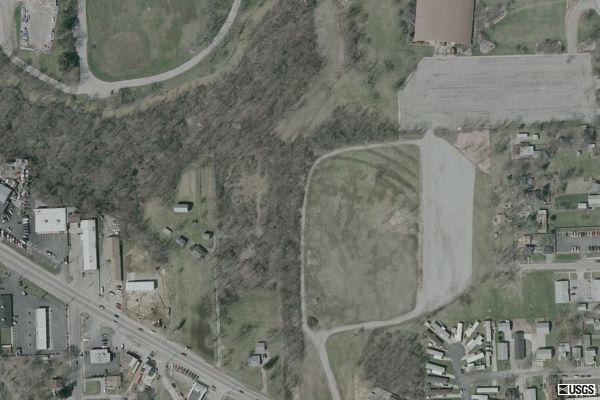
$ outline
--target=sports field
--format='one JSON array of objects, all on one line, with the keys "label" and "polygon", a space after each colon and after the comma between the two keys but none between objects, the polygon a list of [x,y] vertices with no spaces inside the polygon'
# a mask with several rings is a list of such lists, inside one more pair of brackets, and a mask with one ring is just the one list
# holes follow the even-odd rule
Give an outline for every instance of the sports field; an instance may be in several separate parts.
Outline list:
[{"label": "sports field", "polygon": [[88,54],[90,69],[98,78],[109,81],[143,77],[170,70],[188,60],[210,43],[226,18],[234,0],[87,0]]},{"label": "sports field", "polygon": [[318,329],[371,320],[387,319],[404,314],[414,308],[419,269],[418,249],[420,185],[418,147],[410,145],[391,145],[386,147],[344,152],[322,161],[317,165],[308,187],[304,235],[306,298],[308,316]]}]

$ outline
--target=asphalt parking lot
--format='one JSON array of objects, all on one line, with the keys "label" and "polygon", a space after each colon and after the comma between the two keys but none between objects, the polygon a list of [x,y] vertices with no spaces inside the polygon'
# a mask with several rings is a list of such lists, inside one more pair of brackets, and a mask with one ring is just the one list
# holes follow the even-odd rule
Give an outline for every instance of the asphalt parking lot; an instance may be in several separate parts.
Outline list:
[{"label": "asphalt parking lot", "polygon": [[596,82],[592,73],[590,54],[562,55],[532,55],[520,56],[424,58],[399,93],[399,113],[400,123],[403,127],[422,126],[459,127],[470,121],[482,124],[516,120],[528,123],[542,121],[580,118],[590,122],[599,111],[595,101]]},{"label": "asphalt parking lot", "polygon": [[[44,354],[54,354],[64,351],[67,347],[67,306],[50,295],[43,298],[37,297],[33,294],[34,290],[25,289],[19,285],[19,276],[13,273],[10,276],[0,282],[0,294],[13,294],[13,313],[17,324],[13,328],[14,349],[20,349],[21,355]],[[51,349],[47,351],[36,351],[36,332],[35,309],[39,307],[48,307],[50,314],[50,337]],[[22,295],[23,289],[28,295]]]}]

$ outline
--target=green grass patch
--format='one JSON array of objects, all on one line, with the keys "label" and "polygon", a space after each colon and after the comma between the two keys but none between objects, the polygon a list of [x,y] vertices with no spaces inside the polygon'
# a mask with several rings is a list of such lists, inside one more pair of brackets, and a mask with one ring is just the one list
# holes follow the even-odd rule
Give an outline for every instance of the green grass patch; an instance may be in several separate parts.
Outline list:
[{"label": "green grass patch", "polygon": [[579,203],[583,202],[587,202],[588,198],[588,194],[566,194],[562,195],[556,196],[555,201],[555,207],[562,209],[577,209]]},{"label": "green grass patch", "polygon": [[316,168],[308,188],[305,229],[305,258],[306,296],[309,315],[319,320],[319,328],[376,319],[387,319],[406,313],[413,308],[416,294],[418,263],[418,223],[420,183],[418,148],[414,146],[390,146],[346,152],[324,160]]},{"label": "green grass patch", "polygon": [[509,360],[498,360],[497,363],[497,367],[498,371],[510,370],[511,369],[511,365]]},{"label": "green grass patch", "polygon": [[569,147],[560,148],[557,152],[553,159],[553,164],[557,170],[562,171],[573,170],[578,176],[591,177],[595,177],[600,167],[600,159],[588,150],[582,149],[582,153],[579,157],[577,154],[577,148],[569,146]]},{"label": "green grass patch", "polygon": [[[254,350],[258,340],[265,340],[269,351],[272,357],[277,357],[283,344],[279,329],[280,325],[280,297],[278,292],[262,289],[258,289],[231,305],[222,307],[222,322],[223,368],[255,389],[260,390],[262,386],[261,368],[249,367],[248,362],[248,355]],[[281,375],[282,362],[277,360],[269,371],[269,393],[273,394],[278,393],[282,386]]]},{"label": "green grass patch", "polygon": [[556,254],[554,257],[554,262],[563,263],[573,262],[577,261],[581,258],[580,254],[574,253],[572,254]]},{"label": "green grass patch", "polygon": [[534,53],[536,43],[548,39],[559,40],[566,47],[564,24],[566,4],[566,0],[526,0],[511,3],[507,16],[501,21],[484,32],[484,36],[495,44],[496,48],[493,54],[509,54]]},{"label": "green grass patch", "polygon": [[87,379],[85,383],[85,387],[84,394],[87,395],[95,395],[100,394],[101,388],[101,384],[99,380],[93,379]]},{"label": "green grass patch", "polygon": [[452,323],[459,321],[491,318],[489,319],[500,320],[522,318],[532,321],[538,318],[545,318],[553,320],[576,309],[576,304],[555,304],[554,291],[554,284],[555,276],[553,271],[536,271],[521,274],[520,281],[514,277],[508,276],[491,279],[475,284],[472,289],[455,302],[439,312],[435,318]]},{"label": "green grass patch", "polygon": [[594,41],[600,39],[600,17],[595,10],[589,10],[582,15],[579,20],[577,36],[578,42],[590,41]]},{"label": "green grass patch", "polygon": [[558,228],[589,227],[596,227],[600,226],[600,209],[585,209],[581,210],[574,210],[554,211],[551,215],[551,224]]},{"label": "green grass patch", "polygon": [[0,345],[11,345],[12,343],[12,329],[10,328],[0,328]]},{"label": "green grass patch", "polygon": [[210,43],[226,19],[233,0],[106,0],[88,0],[87,5],[88,41],[88,57],[91,70],[99,78],[110,81],[143,77],[167,71],[180,65],[198,53]]}]

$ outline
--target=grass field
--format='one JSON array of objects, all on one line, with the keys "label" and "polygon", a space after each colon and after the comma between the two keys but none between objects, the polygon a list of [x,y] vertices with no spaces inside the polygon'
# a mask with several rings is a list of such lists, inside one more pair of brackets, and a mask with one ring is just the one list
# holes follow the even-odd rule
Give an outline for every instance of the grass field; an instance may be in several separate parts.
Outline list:
[{"label": "grass field", "polygon": [[11,328],[0,328],[0,345],[11,345],[12,343],[12,332]]},{"label": "grass field", "polygon": [[[224,349],[223,356],[223,367],[235,376],[256,389],[261,391],[262,384],[261,369],[248,366],[248,356],[259,340],[265,340],[272,358],[281,354],[282,338],[279,330],[280,324],[280,296],[278,291],[262,290],[244,297],[244,299],[222,310],[222,344]],[[282,362],[276,362],[269,371],[268,392],[273,395],[279,395],[282,386],[280,369]]]},{"label": "grass field", "polygon": [[360,371],[358,363],[362,350],[366,344],[368,336],[368,332],[360,331],[362,332],[346,332],[332,336],[327,342],[327,350],[331,367],[334,372],[340,393],[345,400],[354,400],[355,396],[355,378]]},{"label": "grass field", "polygon": [[[214,275],[215,261],[210,254],[200,260],[194,257],[188,248],[195,243],[201,243],[207,248],[211,248],[210,244],[201,237],[204,230],[214,230],[216,225],[216,209],[213,164],[212,157],[206,156],[186,169],[183,173],[172,203],[167,204],[159,199],[153,199],[146,204],[146,216],[156,231],[160,233],[167,226],[174,231],[169,237],[162,236],[164,244],[169,247],[169,266],[166,278],[169,296],[168,301],[171,308],[170,323],[170,337],[190,346],[209,360],[213,360],[215,356],[215,320]],[[174,213],[172,207],[178,201],[194,202],[190,213],[179,214]],[[174,239],[181,235],[189,238],[188,244],[183,248],[173,246]]]},{"label": "grass field", "polygon": [[581,175],[595,177],[600,167],[600,158],[584,150],[581,156],[576,156],[576,148],[570,146],[568,147],[559,149],[553,161],[553,163],[558,170],[565,170],[573,168],[581,170]]},{"label": "grass field", "polygon": [[578,203],[583,202],[587,202],[588,198],[588,194],[582,193],[584,194],[570,194],[560,195],[555,197],[555,207],[562,209],[577,209]]},{"label": "grass field", "polygon": [[169,70],[185,62],[207,46],[225,21],[233,0],[132,0],[128,1],[114,0],[88,0],[87,5],[88,33],[88,50],[89,64],[92,71],[99,78],[110,81],[147,76]]},{"label": "grass field", "polygon": [[600,38],[600,17],[596,11],[591,10],[584,13],[580,18],[578,26],[577,38],[579,42],[594,40],[594,41]]},{"label": "grass field", "polygon": [[305,252],[306,296],[309,314],[319,320],[319,328],[378,319],[387,319],[409,312],[414,306],[419,265],[418,254],[418,218],[420,189],[418,148],[404,145],[346,152],[324,160],[317,166],[308,188],[306,211]]},{"label": "grass field", "polygon": [[311,342],[307,341],[305,343],[305,354],[300,372],[302,377],[301,382],[299,387],[301,399],[328,400],[332,400],[328,387],[325,374],[322,368],[317,350]]},{"label": "grass field", "polygon": [[553,271],[534,271],[536,272],[523,273],[520,280],[510,276],[491,279],[477,284],[456,302],[446,307],[437,314],[436,318],[451,323],[459,321],[490,318],[496,320],[522,318],[529,320],[533,320],[537,318],[546,318],[550,320],[554,320],[575,309],[573,304],[563,305],[554,303],[554,281],[555,277]]},{"label": "grass field", "polygon": [[85,381],[85,389],[84,394],[87,395],[96,395],[100,393],[101,389],[101,384],[99,380],[95,379],[90,379]]},{"label": "grass field", "polygon": [[577,227],[595,227],[600,226],[600,209],[586,209],[584,210],[570,210],[556,211],[551,214],[551,221],[553,225],[560,228]]},{"label": "grass field", "polygon": [[566,46],[564,27],[566,0],[525,0],[512,2],[507,16],[501,21],[484,32],[484,36],[495,44],[496,48],[493,54],[509,54],[534,53],[536,43],[546,39],[560,40],[562,44]]}]

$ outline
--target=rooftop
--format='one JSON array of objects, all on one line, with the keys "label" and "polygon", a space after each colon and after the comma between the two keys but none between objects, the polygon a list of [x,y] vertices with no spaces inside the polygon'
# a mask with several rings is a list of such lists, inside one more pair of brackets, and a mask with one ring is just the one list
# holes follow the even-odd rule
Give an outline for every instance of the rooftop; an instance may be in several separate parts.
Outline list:
[{"label": "rooftop", "polygon": [[433,41],[452,42],[462,44],[470,44],[473,26],[474,0],[417,0],[414,41]]}]

